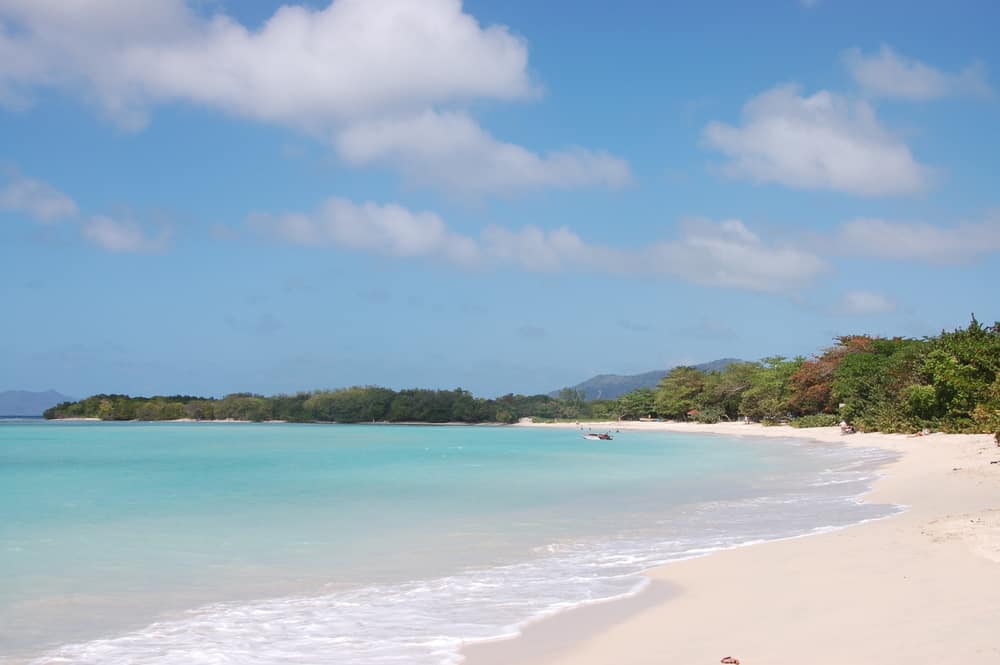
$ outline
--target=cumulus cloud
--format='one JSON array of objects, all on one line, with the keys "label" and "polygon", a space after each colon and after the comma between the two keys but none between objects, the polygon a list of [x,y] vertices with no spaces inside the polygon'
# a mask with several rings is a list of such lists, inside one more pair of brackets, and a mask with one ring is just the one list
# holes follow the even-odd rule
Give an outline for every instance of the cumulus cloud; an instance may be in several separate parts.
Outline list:
[{"label": "cumulus cloud", "polygon": [[835,309],[839,312],[852,315],[866,315],[890,312],[896,309],[896,303],[882,294],[861,290],[847,291],[842,297]]},{"label": "cumulus cloud", "polygon": [[433,111],[479,100],[515,100],[537,96],[539,89],[528,72],[526,42],[502,25],[484,26],[464,11],[460,0],[336,0],[320,10],[297,4],[283,6],[258,28],[250,29],[222,13],[207,17],[192,10],[185,0],[146,0],[140,3],[109,0],[0,0],[0,102],[22,107],[36,87],[53,87],[80,94],[125,128],[142,129],[154,105],[180,100],[242,117],[286,126],[332,141],[349,163],[398,163],[412,182],[478,193],[545,186],[618,185],[629,177],[623,161],[578,148],[542,155],[492,137],[465,114]]},{"label": "cumulus cloud", "polygon": [[330,200],[314,213],[256,214],[246,220],[250,228],[293,244],[316,246],[337,246],[391,256],[433,259],[467,268],[512,267],[533,272],[556,272],[577,271],[674,277],[702,285],[763,291],[793,291],[830,268],[824,260],[801,249],[764,241],[738,220],[693,220],[682,225],[680,237],[635,248],[606,246],[590,243],[568,228],[544,229],[531,225],[515,229],[497,226],[486,227],[477,238],[452,232],[437,214],[412,211],[397,205],[359,204],[339,198]]},{"label": "cumulus cloud", "polygon": [[973,63],[958,73],[949,73],[897,53],[884,43],[877,53],[865,54],[860,48],[851,48],[844,53],[843,58],[848,70],[859,86],[869,94],[876,96],[909,100],[926,100],[959,95],[988,96],[993,92],[987,81],[985,66],[981,63]]},{"label": "cumulus cloud", "polygon": [[659,243],[650,249],[655,271],[682,277],[690,281],[712,286],[741,288],[764,291],[793,290],[805,282],[828,270],[827,262],[806,251],[792,247],[765,243],[739,220],[731,219],[720,222],[708,220],[694,220],[687,223],[684,234],[679,240]]},{"label": "cumulus cloud", "polygon": [[156,102],[179,100],[194,102],[253,118],[307,126],[321,126],[333,118],[362,117],[372,113],[482,97],[506,99],[528,96],[535,89],[526,71],[527,45],[503,26],[481,27],[473,17],[463,12],[460,0],[338,0],[319,10],[300,5],[281,6],[258,30],[250,30],[222,13],[206,18],[193,11],[184,0],[146,0],[141,3],[123,3],[110,0],[1,0],[0,15],[9,28],[0,34],[0,52],[17,52],[19,57],[0,60],[0,79],[13,87],[29,88],[35,85],[80,86],[111,114],[139,118]]},{"label": "cumulus cloud", "polygon": [[62,219],[75,217],[79,212],[76,203],[70,197],[49,184],[36,179],[14,176],[4,182],[0,179],[0,209],[23,213],[41,222],[50,223]]},{"label": "cumulus cloud", "polygon": [[358,204],[344,198],[331,198],[317,211],[311,214],[291,213],[282,215],[254,214],[247,219],[251,227],[290,243],[311,246],[334,245],[392,256],[437,258],[465,266],[472,266],[479,258],[479,247],[473,239],[451,232],[439,216],[430,212],[414,212],[395,204],[382,205],[370,202]]},{"label": "cumulus cloud", "polygon": [[440,185],[447,189],[470,193],[505,192],[538,187],[569,187],[600,185],[615,188],[623,186],[631,179],[627,162],[605,153],[576,148],[539,155],[517,145],[497,140],[464,113],[426,111],[407,118],[386,119],[353,125],[338,134],[336,144],[340,155],[349,162],[357,164],[381,163],[399,166],[410,181],[416,184]]},{"label": "cumulus cloud", "polygon": [[83,237],[94,244],[104,249],[115,252],[138,252],[142,253],[163,251],[169,246],[170,234],[168,229],[162,229],[155,235],[151,234],[139,224],[131,220],[120,220],[104,215],[95,215],[84,221],[81,230]]},{"label": "cumulus cloud", "polygon": [[618,270],[623,263],[617,251],[588,244],[566,226],[549,231],[530,225],[514,230],[496,226],[487,227],[480,236],[485,255],[498,263],[509,264],[534,272],[553,272],[562,271],[574,266],[593,266],[613,270]]},{"label": "cumulus cloud", "polygon": [[761,182],[773,182],[800,189],[825,189],[866,196],[909,194],[924,190],[930,181],[930,170],[916,161],[907,146],[883,127],[870,104],[826,91],[820,91],[809,97],[800,96],[797,86],[783,84],[748,100],[743,109],[741,127],[713,121],[704,130],[704,144],[730,157],[721,169],[729,176]]},{"label": "cumulus cloud", "polygon": [[967,222],[946,226],[937,226],[921,222],[897,222],[867,218],[853,220],[842,225],[839,231],[839,238],[846,251],[865,255],[904,260],[915,260],[936,263],[953,263],[975,258],[980,255],[1000,252],[1000,214],[995,214],[980,222]]}]

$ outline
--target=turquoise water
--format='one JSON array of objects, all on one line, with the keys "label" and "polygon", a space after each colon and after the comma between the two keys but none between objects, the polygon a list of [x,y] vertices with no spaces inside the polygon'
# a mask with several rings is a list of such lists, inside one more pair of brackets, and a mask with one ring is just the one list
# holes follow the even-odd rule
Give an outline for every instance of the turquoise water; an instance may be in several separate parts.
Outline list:
[{"label": "turquoise water", "polygon": [[510,634],[528,619],[578,604],[632,592],[641,584],[640,570],[669,560],[753,541],[796,535],[884,516],[896,509],[858,501],[886,453],[772,440],[622,432],[611,442],[585,441],[577,431],[499,427],[416,427],[265,424],[188,424],[0,422],[0,658],[41,663],[455,663],[461,641]]}]

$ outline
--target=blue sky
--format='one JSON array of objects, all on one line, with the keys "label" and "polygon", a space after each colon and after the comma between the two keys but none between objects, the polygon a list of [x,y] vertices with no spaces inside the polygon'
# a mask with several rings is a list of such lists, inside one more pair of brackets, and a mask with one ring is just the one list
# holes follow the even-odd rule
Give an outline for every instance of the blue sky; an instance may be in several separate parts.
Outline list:
[{"label": "blue sky", "polygon": [[996,189],[1000,134],[998,11],[990,2],[879,2],[773,0],[765,3],[549,2],[474,0],[342,0],[293,4],[253,1],[0,0],[0,284],[4,313],[0,336],[0,389],[54,389],[79,397],[98,392],[219,394],[248,390],[267,394],[359,384],[467,388],[481,395],[552,390],[602,372],[635,372],[726,357],[813,354],[842,333],[923,336],[966,323],[972,311],[985,322],[1000,318],[1000,202]]}]

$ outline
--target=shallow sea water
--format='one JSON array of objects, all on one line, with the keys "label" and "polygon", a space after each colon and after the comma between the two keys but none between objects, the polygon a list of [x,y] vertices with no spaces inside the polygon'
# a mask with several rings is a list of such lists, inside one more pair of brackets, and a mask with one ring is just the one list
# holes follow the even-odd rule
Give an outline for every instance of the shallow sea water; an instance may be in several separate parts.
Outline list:
[{"label": "shallow sea water", "polygon": [[487,427],[255,424],[0,422],[0,662],[62,663],[429,664],[457,662],[461,641],[514,634],[522,623],[565,608],[634,592],[644,583],[639,572],[653,565],[747,543],[812,533],[894,514],[898,507],[865,503],[860,498],[891,453],[790,441],[686,434],[621,432],[610,442],[584,440],[576,430]]}]

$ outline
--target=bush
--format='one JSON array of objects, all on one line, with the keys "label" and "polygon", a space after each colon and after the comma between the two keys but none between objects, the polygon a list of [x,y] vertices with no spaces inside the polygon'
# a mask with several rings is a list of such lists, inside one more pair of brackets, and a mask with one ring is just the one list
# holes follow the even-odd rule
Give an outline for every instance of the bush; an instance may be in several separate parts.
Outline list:
[{"label": "bush", "polygon": [[710,407],[699,410],[691,419],[698,423],[705,424],[714,424],[720,422],[723,416],[722,411],[715,408]]},{"label": "bush", "polygon": [[828,427],[837,425],[840,421],[839,416],[832,414],[818,414],[803,416],[792,420],[789,424],[794,427],[801,428]]}]

